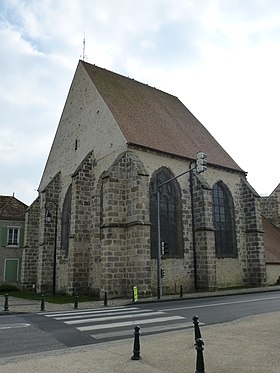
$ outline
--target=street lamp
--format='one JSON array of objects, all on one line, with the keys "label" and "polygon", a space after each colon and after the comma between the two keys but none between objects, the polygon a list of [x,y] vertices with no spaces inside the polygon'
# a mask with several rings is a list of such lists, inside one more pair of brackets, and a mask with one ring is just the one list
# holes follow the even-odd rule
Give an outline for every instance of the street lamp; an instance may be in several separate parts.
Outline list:
[{"label": "street lamp", "polygon": [[57,228],[58,218],[57,220],[58,214],[58,205],[53,201],[47,201],[45,204],[45,213],[46,211],[45,219],[46,223],[50,224],[54,218],[55,229],[54,236],[54,244],[53,263],[52,286],[52,296],[55,297],[56,293],[56,264],[57,244]]}]

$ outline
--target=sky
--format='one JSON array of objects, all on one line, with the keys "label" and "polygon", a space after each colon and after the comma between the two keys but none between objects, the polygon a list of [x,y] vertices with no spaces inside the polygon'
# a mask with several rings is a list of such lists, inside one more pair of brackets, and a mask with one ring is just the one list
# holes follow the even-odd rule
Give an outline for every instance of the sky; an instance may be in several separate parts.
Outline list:
[{"label": "sky", "polygon": [[[269,195],[280,182],[278,125],[280,120],[279,100],[280,74],[280,0],[272,0],[100,0],[0,0],[0,195],[12,195],[28,205],[38,196],[37,191],[50,149],[79,59],[113,71],[150,85],[178,97],[183,103],[202,123],[244,171],[248,172],[247,179],[260,195]],[[85,51],[82,45],[85,38]]]}]

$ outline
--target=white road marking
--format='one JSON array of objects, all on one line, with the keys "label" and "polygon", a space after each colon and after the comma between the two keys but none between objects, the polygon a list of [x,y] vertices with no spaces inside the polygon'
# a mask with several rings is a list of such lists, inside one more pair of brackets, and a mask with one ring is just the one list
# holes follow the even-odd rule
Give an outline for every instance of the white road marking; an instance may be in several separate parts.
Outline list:
[{"label": "white road marking", "polygon": [[[94,313],[82,313],[79,315],[75,316],[71,316],[55,317],[55,320],[59,320],[76,319],[81,319],[90,316],[90,314],[91,314],[95,317],[97,317],[100,315],[102,316],[104,314],[99,313],[99,314],[95,314],[95,311]],[[113,315],[118,316],[116,315],[130,314],[142,312],[150,312],[153,310],[149,309],[144,310],[138,309],[137,310],[129,311],[125,310],[121,310],[118,312],[117,313],[111,312],[106,313],[107,316],[111,316]]]},{"label": "white road marking", "polygon": [[139,324],[139,325],[152,323],[156,323],[169,321],[174,320],[184,319],[184,317],[178,316],[173,316],[169,317],[165,317],[157,318],[142,320],[125,321],[125,322],[114,323],[98,325],[94,325],[81,327],[77,327],[78,330],[83,331],[97,330],[104,329],[120,327],[129,326]]},{"label": "white road marking", "polygon": [[[163,325],[144,328],[140,328],[140,334],[142,335],[146,335],[150,333],[162,332],[166,332],[181,329],[193,328],[193,323],[187,323],[189,322],[185,323],[180,323],[168,325]],[[133,337],[133,333],[135,333],[130,329],[126,329],[126,330],[110,332],[100,333],[94,334],[90,336],[93,338],[98,339],[102,339],[127,336],[129,337]],[[206,324],[200,323],[200,325],[204,325]]]},{"label": "white road marking", "polygon": [[96,322],[100,322],[118,319],[123,319],[132,318],[143,317],[159,315],[163,315],[165,313],[160,311],[154,311],[156,312],[151,312],[132,314],[118,315],[106,317],[98,317],[86,319],[82,319],[70,321],[64,321],[65,324],[70,325],[86,323]]},{"label": "white road marking", "polygon": [[[125,309],[126,310],[134,310],[139,309],[135,307],[125,308],[125,306],[122,307],[114,308],[99,309],[87,310],[83,310],[77,311],[77,310],[62,312],[58,312],[50,314],[43,314],[43,315],[47,317],[56,317],[72,315],[77,315],[91,313],[107,313],[108,311],[115,312],[121,311]],[[41,315],[43,313],[37,313]]]},{"label": "white road marking", "polygon": [[212,307],[228,305],[233,304],[249,303],[252,302],[263,301],[275,299],[279,299],[280,297],[269,297],[265,298],[261,298],[245,300],[238,301],[234,301],[217,303],[200,305],[189,306],[173,308],[166,309],[162,309],[162,311],[166,312],[171,311],[181,310],[188,309],[201,308]]},{"label": "white road marking", "polygon": [[12,329],[17,328],[21,328],[30,327],[31,325],[32,324],[24,323],[19,323],[17,324],[8,324],[0,325],[0,330]]}]

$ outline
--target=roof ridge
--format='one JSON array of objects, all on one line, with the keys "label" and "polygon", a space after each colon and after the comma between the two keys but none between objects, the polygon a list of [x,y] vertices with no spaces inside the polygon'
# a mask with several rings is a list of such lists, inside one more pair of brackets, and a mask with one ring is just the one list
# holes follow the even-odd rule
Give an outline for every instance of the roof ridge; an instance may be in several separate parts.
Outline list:
[{"label": "roof ridge", "polygon": [[178,96],[176,96],[168,92],[167,92],[155,87],[136,79],[108,69],[99,66],[95,64],[92,64],[88,62],[81,60],[79,60],[82,64],[92,66],[96,68],[107,72],[129,80],[136,83],[150,88],[163,93],[163,94],[168,95],[174,97],[179,100]]}]

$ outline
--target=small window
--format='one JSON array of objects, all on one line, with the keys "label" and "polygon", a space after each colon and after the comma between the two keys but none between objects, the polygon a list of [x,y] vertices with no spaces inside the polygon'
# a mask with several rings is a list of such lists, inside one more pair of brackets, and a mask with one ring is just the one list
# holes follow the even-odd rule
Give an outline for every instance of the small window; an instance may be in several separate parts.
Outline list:
[{"label": "small window", "polygon": [[8,227],[8,236],[7,245],[10,246],[19,246],[19,231],[20,231],[18,227]]}]

